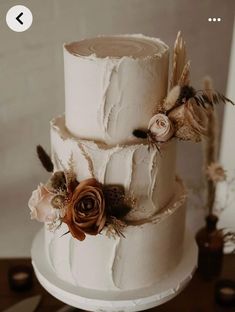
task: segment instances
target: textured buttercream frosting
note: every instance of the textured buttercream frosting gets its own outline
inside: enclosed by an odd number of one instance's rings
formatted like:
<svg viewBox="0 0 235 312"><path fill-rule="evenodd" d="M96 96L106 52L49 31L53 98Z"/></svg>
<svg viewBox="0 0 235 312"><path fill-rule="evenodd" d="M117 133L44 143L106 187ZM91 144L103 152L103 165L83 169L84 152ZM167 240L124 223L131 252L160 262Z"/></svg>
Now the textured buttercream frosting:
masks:
<svg viewBox="0 0 235 312"><path fill-rule="evenodd" d="M47 258L56 275L69 284L96 290L110 290L119 292L148 287L160 281L176 267L182 256L185 222L185 196L183 184L175 177L176 144L175 139L161 145L161 153L154 147L150 148L145 140L138 139L133 136L133 130L148 127L149 121L166 95L168 84L168 47L159 39L138 35L126 35L122 36L100 37L64 45L65 93L65 116L60 116L51 121L51 142L54 170L67 170L71 162L78 181L93 177L103 184L120 184L124 186L126 193L134 198L136 203L125 219L127 225L123 231L124 236L108 237L106 227L97 236L87 235L84 241L76 240L71 234L63 235L69 230L64 222L54 233L45 229L45 246Z"/></svg>
<svg viewBox="0 0 235 312"><path fill-rule="evenodd" d="M74 135L81 138L99 140L110 144L114 144L130 142L135 139L132 134L136 128L147 128L150 119L156 110L157 107L166 95L167 90L168 72L168 48L160 39L146 37L141 35L129 35L125 36L101 37L72 43L64 46L65 93L65 109L66 125L70 132Z"/></svg>
<svg viewBox="0 0 235 312"><path fill-rule="evenodd" d="M92 177L92 175L102 183L107 184L120 184L124 186L126 191L136 199L136 206L128 215L128 219L133 220L141 220L152 216L163 207L168 204L175 192L175 172L176 142L172 141L163 145L160 154L156 148L149 148L146 143L110 146L89 140L84 140L76 138L69 133L65 126L64 117L62 116L51 121L51 138L52 154L55 165L55 170L60 170L64 168L68 168L69 161L72 157L74 164L74 170L79 181Z"/></svg>
<svg viewBox="0 0 235 312"><path fill-rule="evenodd" d="M47 257L55 273L63 280L76 286L99 290L107 290L122 291L147 287L152 285L171 272L180 261L182 254L184 235L185 209L185 196L184 191L179 181L176 194L170 203L151 219L147 222L141 225L128 225L125 229L123 233L126 237L108 237L104 229L101 234L94 236L88 235L85 240L81 242L73 238L70 234L63 236L67 231L67 226L63 224L54 234L45 229L45 242Z"/></svg>

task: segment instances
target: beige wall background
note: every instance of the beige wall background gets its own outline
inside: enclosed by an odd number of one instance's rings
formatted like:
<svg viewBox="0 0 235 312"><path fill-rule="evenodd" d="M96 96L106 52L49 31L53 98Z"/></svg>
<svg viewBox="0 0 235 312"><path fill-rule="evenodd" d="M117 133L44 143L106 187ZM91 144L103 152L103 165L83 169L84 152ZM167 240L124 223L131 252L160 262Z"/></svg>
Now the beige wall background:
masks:
<svg viewBox="0 0 235 312"><path fill-rule="evenodd" d="M0 224L0 257L29 256L31 243L34 235L41 225L30 220L27 204L29 196L38 183L47 179L47 175L40 166L36 157L35 148L37 143L43 144L49 151L49 120L54 116L63 112L64 108L63 62L62 49L62 43L102 34L141 33L148 35L159 37L172 48L178 30L182 30L184 36L187 42L188 53L192 62L192 81L199 88L201 78L207 74L213 76L216 89L225 92L232 33L233 13L235 9L235 0L206 0L202 1L186 0L45 0L20 1L31 9L34 19L31 29L23 33L15 33L8 29L5 23L5 16L8 9L12 6L18 4L18 1L0 0L0 117L0 207L1 211ZM198 190L203 186L200 171L202 160L200 145L186 144L179 144L179 171L184 177L187 184L191 189L191 203L189 207L190 215L189 222L195 230L200 225L203 213L201 200L198 196ZM208 17L221 17L222 21L215 23L208 23Z"/></svg>

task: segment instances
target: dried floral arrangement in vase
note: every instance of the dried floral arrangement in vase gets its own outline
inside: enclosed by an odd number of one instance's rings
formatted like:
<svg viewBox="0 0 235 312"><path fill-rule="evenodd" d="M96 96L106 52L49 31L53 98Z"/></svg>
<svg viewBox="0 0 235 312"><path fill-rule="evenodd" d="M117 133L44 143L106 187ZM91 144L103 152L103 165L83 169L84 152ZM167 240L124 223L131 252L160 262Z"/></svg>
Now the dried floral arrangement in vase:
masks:
<svg viewBox="0 0 235 312"><path fill-rule="evenodd" d="M205 165L204 167L206 182L207 199L206 206L206 226L198 231L196 235L196 240L199 248L198 267L199 272L206 278L211 278L220 274L222 266L224 243L228 240L232 238L233 234L230 232L224 233L223 229L217 229L218 217L214 211L214 207L216 195L216 188L217 184L226 180L226 172L222 166L218 161L218 126L216 109L212 108L207 110L208 116L208 120L204 142ZM208 77L204 79L204 91L211 101L213 98L213 88L211 79Z"/></svg>

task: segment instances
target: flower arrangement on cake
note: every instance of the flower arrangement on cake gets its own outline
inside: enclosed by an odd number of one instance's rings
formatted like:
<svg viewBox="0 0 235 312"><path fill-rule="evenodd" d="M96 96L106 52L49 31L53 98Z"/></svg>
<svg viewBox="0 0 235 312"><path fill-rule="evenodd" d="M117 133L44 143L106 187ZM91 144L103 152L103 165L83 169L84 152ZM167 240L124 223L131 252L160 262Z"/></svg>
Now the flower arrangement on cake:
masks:
<svg viewBox="0 0 235 312"><path fill-rule="evenodd" d="M166 97L162 103L158 104L156 113L149 121L148 129L137 129L133 131L133 135L140 138L147 138L150 144L156 146L160 149L161 144L175 138L186 141L200 142L207 134L207 125L210 121L211 111L213 111L213 106L219 103L224 103L228 102L234 105L233 102L222 94L211 89L209 85L205 90L197 90L190 85L190 62L186 60L186 54L185 43L182 38L180 31L177 36L174 48L172 76L170 85L170 89Z"/></svg>
<svg viewBox="0 0 235 312"><path fill-rule="evenodd" d="M43 166L47 171L53 173L46 184L40 184L37 189L33 192L29 201L29 205L32 219L47 223L49 229L54 230L60 226L62 222L67 224L69 231L65 234L70 233L75 238L79 240L84 240L87 234L96 235L102 231L106 225L109 235L113 234L123 235L122 230L125 225L124 216L128 213L135 203L134 198L126 195L124 187L120 185L104 185L94 178L90 178L79 182L76 177L73 171L73 163L71 158L70 165L70 170L52 172L54 167L50 157L40 145L37 148L38 156Z"/></svg>

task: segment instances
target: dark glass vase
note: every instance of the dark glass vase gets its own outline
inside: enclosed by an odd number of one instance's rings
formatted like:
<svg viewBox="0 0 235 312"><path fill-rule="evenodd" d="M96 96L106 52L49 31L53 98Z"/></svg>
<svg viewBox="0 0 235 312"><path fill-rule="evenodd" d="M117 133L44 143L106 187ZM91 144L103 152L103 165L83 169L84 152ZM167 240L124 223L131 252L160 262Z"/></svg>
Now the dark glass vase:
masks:
<svg viewBox="0 0 235 312"><path fill-rule="evenodd" d="M196 241L199 249L198 260L198 272L206 279L211 279L219 275L222 269L224 240L222 231L218 230L216 226L218 221L217 215L209 214L206 218L206 226L198 231L196 235Z"/></svg>

